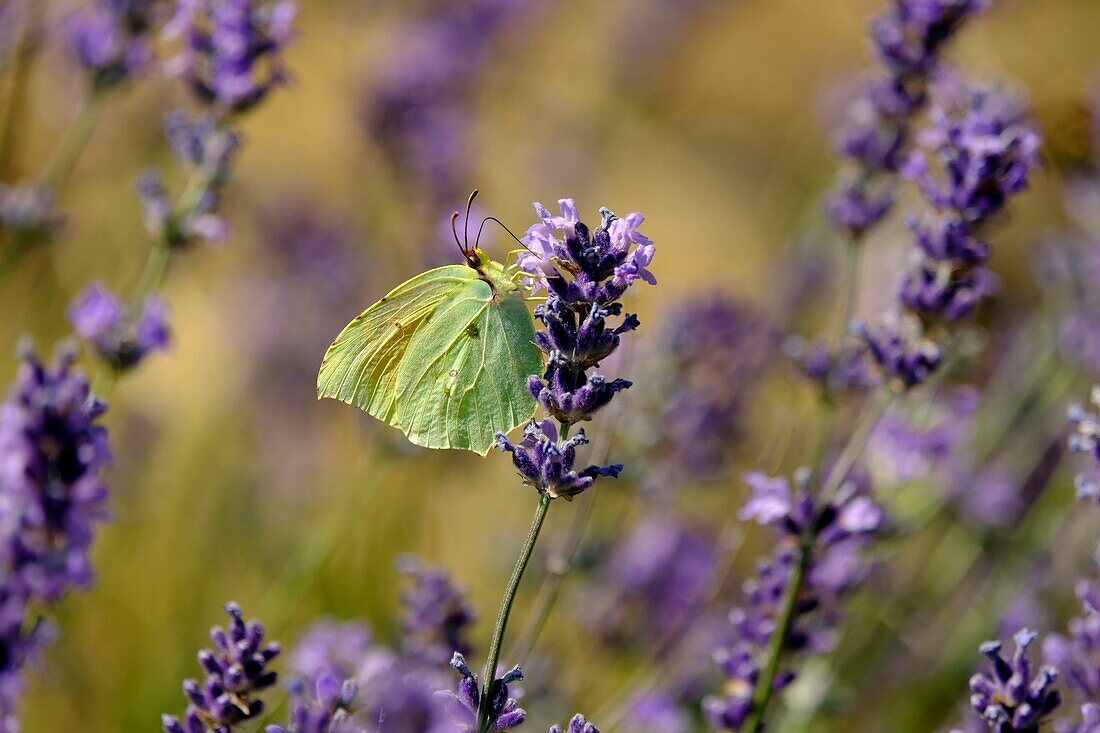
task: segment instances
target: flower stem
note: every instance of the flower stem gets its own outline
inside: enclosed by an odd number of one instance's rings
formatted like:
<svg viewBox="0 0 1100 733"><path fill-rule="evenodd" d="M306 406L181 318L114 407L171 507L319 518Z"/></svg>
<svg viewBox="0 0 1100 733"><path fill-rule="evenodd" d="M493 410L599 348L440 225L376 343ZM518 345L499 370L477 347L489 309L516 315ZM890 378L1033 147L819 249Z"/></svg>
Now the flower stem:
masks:
<svg viewBox="0 0 1100 733"><path fill-rule="evenodd" d="M477 732L482 733L490 733L490 703L496 684L496 671L499 660L501 648L511 610L518 588L530 559L549 508L552 497L543 492L540 497L532 523L505 590L499 610L482 677L482 691L478 711ZM569 426L563 423L562 433L566 434Z"/></svg>
<svg viewBox="0 0 1100 733"><path fill-rule="evenodd" d="M766 654L766 661L754 690L751 710L744 729L749 733L760 733L764 727L766 714L774 692L774 684L783 650L784 644L791 631L798 599L801 592L809 562L812 535L808 534L802 544L799 559L788 584L785 600L770 638Z"/></svg>
<svg viewBox="0 0 1100 733"><path fill-rule="evenodd" d="M39 181L42 185L54 190L59 189L67 181L90 138L100 115L105 97L103 92L91 92L81 104L65 131L64 135L41 173Z"/></svg>

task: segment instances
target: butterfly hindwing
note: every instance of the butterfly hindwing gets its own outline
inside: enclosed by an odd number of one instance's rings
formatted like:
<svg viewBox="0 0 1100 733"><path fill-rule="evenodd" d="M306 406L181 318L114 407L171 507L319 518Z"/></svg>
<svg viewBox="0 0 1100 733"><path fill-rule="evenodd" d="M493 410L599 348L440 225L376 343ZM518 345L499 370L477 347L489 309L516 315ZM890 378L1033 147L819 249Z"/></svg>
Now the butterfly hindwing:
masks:
<svg viewBox="0 0 1100 733"><path fill-rule="evenodd" d="M398 411L392 424L402 429L413 443L435 448L461 448L484 454L493 446L496 432L508 432L532 416L535 402L525 389L526 377L541 370L541 358L534 344L533 328L521 296L517 291L495 298L489 284L480 279L462 286L437 307L436 313L420 329L410 343L397 378Z"/></svg>

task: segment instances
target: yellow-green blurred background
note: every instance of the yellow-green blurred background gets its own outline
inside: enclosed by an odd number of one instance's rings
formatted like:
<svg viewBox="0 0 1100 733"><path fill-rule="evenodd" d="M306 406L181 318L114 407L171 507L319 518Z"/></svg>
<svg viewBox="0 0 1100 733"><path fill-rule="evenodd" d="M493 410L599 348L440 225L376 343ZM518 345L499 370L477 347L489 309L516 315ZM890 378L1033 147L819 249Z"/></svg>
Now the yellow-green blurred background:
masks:
<svg viewBox="0 0 1100 733"><path fill-rule="evenodd" d="M62 631L25 699L25 732L157 730L160 713L182 708L179 680L195 673L194 655L225 600L236 599L286 645L318 614L367 618L382 639L394 638L398 580L393 559L409 551L450 569L481 612L473 640L483 649L491 618L534 504L533 491L518 484L508 458L415 450L346 405L312 400L312 374L284 370L280 360L310 344L318 363L325 343L359 310L424 265L424 247L449 247L436 228L449 211L405 181L363 132L362 112L380 68L400 51L391 30L425 10L415 2L302 0L298 38L286 55L294 80L243 120L243 148L223 206L234 232L224 249L197 247L174 260L163 291L171 305L174 345L117 385L108 419L115 443L110 521L93 550L98 581L89 593L73 594L55 610ZM646 214L645 230L657 244L657 287L635 287L629 305L655 333L669 304L689 294L719 289L772 308L792 243L809 240L827 252L833 243L819 216L819 197L836 169L827 138L851 78L872 63L864 32L876 0L738 0L686 3L678 23L652 22L660 0L544 0L500 32L472 88L471 170L463 188L480 187L482 207L519 231L532 221L530 202L573 196L590 220L599 206ZM42 351L67 334L66 304L91 279L126 291L139 277L149 245L132 194L133 180L149 164L173 168L159 125L164 111L189 102L176 79L139 80L112 98L60 202L69 219L64 237L29 257L0 295L0 353L12 353L18 337L29 333ZM1082 95L1100 69L1100 4L1092 0L1006 0L968 27L948 53L971 77L1009 80L1025 91L1045 132L1072 149ZM271 224L287 205L317 209L348 232L357 266L352 295L320 312L270 253ZM41 166L83 92L82 80L60 43L49 43L29 69L14 155L3 180L32 175ZM1012 308L1034 302L1027 252L1039 233L1062 222L1055 162L1049 160L995 239L995 265ZM753 404L749 446L731 477L760 463L795 466L809 442L810 399L784 371ZM567 608L551 617L542 645L570 679L576 709L599 707L646 659L594 653ZM906 235L897 217L870 242L861 309L869 313L892 296ZM741 490L733 477L684 510L717 525L740 504ZM621 488L607 488L610 499L596 508L595 531L616 525L632 506ZM561 537L576 506L558 502L552 509L544 542L549 549ZM516 611L521 619L542 572L536 567ZM17 363L0 359L0 381L8 382ZM61 17L65 4L41 2L47 17ZM833 305L810 309L827 329ZM935 726L952 712L939 709L924 719ZM750 568L755 551L745 550L738 567ZM267 347L252 345L261 329ZM497 235L496 257L508 248Z"/></svg>

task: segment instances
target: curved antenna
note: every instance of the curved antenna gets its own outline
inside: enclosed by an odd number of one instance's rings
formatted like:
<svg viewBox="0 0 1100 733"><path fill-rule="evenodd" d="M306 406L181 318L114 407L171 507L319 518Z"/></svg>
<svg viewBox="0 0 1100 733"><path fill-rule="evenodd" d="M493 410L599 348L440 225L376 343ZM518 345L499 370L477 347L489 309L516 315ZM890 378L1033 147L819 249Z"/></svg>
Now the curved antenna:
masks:
<svg viewBox="0 0 1100 733"><path fill-rule="evenodd" d="M466 216L464 223L464 233L463 238L465 247L464 248L464 253L468 260L469 259L471 250L469 246L468 237L468 229L471 210L474 199L479 195L479 189L475 188L470 195L467 203Z"/></svg>
<svg viewBox="0 0 1100 733"><path fill-rule="evenodd" d="M530 248L518 237L502 222L497 218L493 216L486 216L483 220L479 228L475 243L475 248L478 247L483 229L485 225L488 221L492 221L496 223L516 241L522 247L529 252L531 252Z"/></svg>
<svg viewBox="0 0 1100 733"><path fill-rule="evenodd" d="M468 260L469 256L458 236L457 232L456 223L460 215L460 212L456 210L451 214L451 227L454 240L464 258Z"/></svg>

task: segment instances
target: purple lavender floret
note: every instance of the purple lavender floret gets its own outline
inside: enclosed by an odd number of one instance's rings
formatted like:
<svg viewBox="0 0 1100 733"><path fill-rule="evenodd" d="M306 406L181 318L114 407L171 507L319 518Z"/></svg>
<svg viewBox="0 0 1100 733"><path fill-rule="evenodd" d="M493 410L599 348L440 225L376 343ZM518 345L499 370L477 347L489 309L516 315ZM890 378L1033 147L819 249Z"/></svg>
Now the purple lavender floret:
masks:
<svg viewBox="0 0 1100 733"><path fill-rule="evenodd" d="M96 526L106 515L107 488L100 476L111 457L106 429L97 423L106 407L92 397L87 379L72 367L76 357L70 349L61 349L52 365L45 365L28 349L22 354L23 361L8 399L0 408L0 493L7 504L5 520L11 522L3 559L8 567L7 584L18 592L53 601L72 586L85 587L93 580L88 554Z"/></svg>
<svg viewBox="0 0 1100 733"><path fill-rule="evenodd" d="M270 725L265 728L265 733L368 733L369 728L360 726L353 721L350 713L357 707L358 687L354 680L347 679L342 682L327 677L318 681L310 695L298 694L292 703L288 726Z"/></svg>
<svg viewBox="0 0 1100 733"><path fill-rule="evenodd" d="M218 111L240 113L260 103L272 89L286 82L287 73L282 64L282 50L291 40L297 5L293 0L278 0L268 3L257 0L180 0L175 16L165 28L166 36L182 38L183 48L171 65L172 70L182 75L198 98Z"/></svg>
<svg viewBox="0 0 1100 733"><path fill-rule="evenodd" d="M457 726L458 730L471 731L475 730L480 695L477 676L472 672L461 654L455 653L450 665L462 676L457 692L446 690L435 693L450 720ZM490 710L488 719L490 731L505 731L517 727L526 720L526 712L519 707L516 700L508 696L508 684L523 679L522 670L517 666L492 683L489 699Z"/></svg>
<svg viewBox="0 0 1100 733"><path fill-rule="evenodd" d="M771 477L758 472L744 476L751 493L739 516L775 528L779 541L774 555L758 563L756 577L743 585L744 603L728 614L734 640L715 649L713 656L726 680L724 694L708 696L703 702L703 713L713 728L720 730L739 730L751 710L753 690L758 681L764 656L784 604L788 585L800 562L805 564L803 585L794 609L794 620L782 645L786 653L812 653L826 651L835 644L833 631L842 597L867 576L868 567L861 550L885 525L884 511L869 497L869 488L860 474L851 474L834 499L819 507L809 492L809 472L801 469L795 476L794 486L784 477ZM795 679L793 671L781 671L774 682L781 689Z"/></svg>
<svg viewBox="0 0 1100 733"><path fill-rule="evenodd" d="M872 37L883 68L875 78L865 83L859 97L849 105L844 125L837 131L835 145L838 153L848 164L826 201L826 209L835 224L857 240L886 216L895 200L892 179L903 168L911 136L910 120L925 104L929 79L939 71L941 48L969 16L986 9L989 0L895 0L892 9L876 19L872 26Z"/></svg>
<svg viewBox="0 0 1100 733"><path fill-rule="evenodd" d="M427 566L415 557L405 556L399 560L398 570L412 579L412 585L401 592L401 600L404 611L401 620L403 635L402 648L409 656L430 666L441 665L452 659L454 653L470 654L471 648L465 636L476 615L469 605L464 592L454 584L446 571Z"/></svg>
<svg viewBox="0 0 1100 733"><path fill-rule="evenodd" d="M22 181L10 184L0 183L0 232L9 232L27 241L34 242L48 240L60 232L64 224L64 219L55 206L55 197L51 189L28 181Z"/></svg>
<svg viewBox="0 0 1100 733"><path fill-rule="evenodd" d="M91 75L93 88L100 90L112 87L145 70L152 60L152 36L158 24L164 19L169 6L162 0L97 0L71 17L68 30L73 51L78 61Z"/></svg>
<svg viewBox="0 0 1100 733"><path fill-rule="evenodd" d="M1078 498L1100 501L1100 415L1087 411L1083 405L1072 405L1068 411L1068 419L1072 431L1068 440L1068 446L1071 451L1089 454L1091 458L1087 467L1075 479ZM1091 390L1090 401L1096 408L1100 410L1100 385L1095 385Z"/></svg>
<svg viewBox="0 0 1100 733"><path fill-rule="evenodd" d="M1055 733L1100 733L1100 705L1092 703L1086 703L1081 706L1080 713L1081 719L1079 723L1069 723L1061 720L1055 727Z"/></svg>
<svg viewBox="0 0 1100 733"><path fill-rule="evenodd" d="M192 679L184 682L183 690L190 703L182 720L164 714L162 723L166 733L227 733L243 722L256 719L263 712L264 704L256 695L277 683L277 673L269 668L269 664L282 650L276 642L264 643L264 629L257 620L245 622L241 608L231 601L224 607L231 619L228 630L216 625L210 632L213 648L199 651L198 660L206 675L201 682Z"/></svg>
<svg viewBox="0 0 1100 733"><path fill-rule="evenodd" d="M1083 615L1070 621L1067 636L1051 634L1044 640L1042 648L1044 661L1059 670L1065 683L1081 700L1088 701L1100 698L1100 589L1092 582L1080 581L1076 589L1077 596L1083 608Z"/></svg>
<svg viewBox="0 0 1100 733"><path fill-rule="evenodd" d="M608 404L616 393L632 385L625 379L607 380L603 375L588 372L615 351L622 335L639 327L638 319L632 314L624 314L619 300L629 286L639 279L653 284L656 280L648 268L656 251L652 242L638 230L644 218L635 212L622 219L603 207L600 226L593 232L581 221L573 199L560 199L561 216L552 215L539 203L534 204L541 221L528 228L524 241L527 251L520 254L517 261L534 293L544 288L548 291L547 300L535 312L545 328L536 335L536 342L548 356L545 374L528 378L528 389L549 414L561 422L571 424L590 419L594 413ZM617 326L608 326L607 318L622 318Z"/></svg>
<svg viewBox="0 0 1100 733"><path fill-rule="evenodd" d="M71 304L67 314L78 336L91 344L102 359L115 370L122 371L133 368L151 353L167 349L170 339L165 302L158 295L147 296L135 316L130 317L119 298L102 286L91 284Z"/></svg>
<svg viewBox="0 0 1100 733"><path fill-rule="evenodd" d="M924 382L935 370L943 359L942 347L922 336L922 327L911 317L903 314L894 320L885 322L881 327L873 329L862 323L853 324L853 332L862 339L875 363L890 387L897 392L902 393Z"/></svg>
<svg viewBox="0 0 1100 733"><path fill-rule="evenodd" d="M593 724L589 723L583 715L577 713L570 721L564 733L599 733L599 729ZM549 733L563 733L563 729L559 726L555 725L550 728Z"/></svg>
<svg viewBox="0 0 1100 733"><path fill-rule="evenodd" d="M866 357L867 347L863 344L846 341L839 350L831 347L827 340L820 338L811 341L795 334L784 339L782 343L783 352L802 376L817 385L822 394L831 397L844 394L862 392L878 384L878 380L869 367Z"/></svg>
<svg viewBox="0 0 1100 733"><path fill-rule="evenodd" d="M603 467L592 465L578 472L574 470L577 446L585 445L588 441L582 428L565 441L559 441L557 426L548 418L541 421L531 421L524 430L524 438L519 444L513 443L502 433L497 434L498 448L503 451L510 452L514 463L525 483L554 498L562 497L569 501L575 496L588 488L601 476L617 477L624 466L618 464Z"/></svg>
<svg viewBox="0 0 1100 733"><path fill-rule="evenodd" d="M897 77L902 79L925 75L934 71L939 61L937 54L942 46L969 16L986 10L991 4L990 0L894 0L894 7L890 13L876 19L872 27L872 35L877 52L883 62Z"/></svg>
<svg viewBox="0 0 1100 733"><path fill-rule="evenodd" d="M170 198L157 170L146 170L136 183L136 192L142 207L142 216L146 229L155 240L165 242L172 248L182 248L200 240L213 244L223 244L229 235L228 226L218 213L222 192L229 179L232 161L239 146L239 135L213 114L202 114L192 120L184 110L174 110L165 116L165 132L175 156L192 177L195 187L186 192L188 199L175 203Z"/></svg>
<svg viewBox="0 0 1100 733"><path fill-rule="evenodd" d="M904 175L920 183L929 202L938 209L955 213L963 223L981 222L1000 212L1010 196L1026 190L1030 171L1037 164L1040 139L1036 132L1022 121L1022 113L1018 106L1002 92L977 89L952 92L963 99L956 110L937 104L931 110L932 125L921 134L920 141L934 153L939 175L934 175L928 154L918 151L911 156L904 168Z"/></svg>
<svg viewBox="0 0 1100 733"><path fill-rule="evenodd" d="M1038 635L1024 628L1013 637L1017 648L1009 661L1001 655L1002 646L999 641L986 642L979 647L979 652L990 661L989 671L973 675L970 681L971 706L985 721L993 733L1038 733L1042 724L1062 702L1060 692L1051 689L1059 674L1054 667L1044 666L1033 677L1026 651Z"/></svg>

